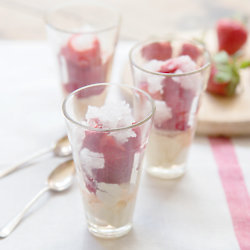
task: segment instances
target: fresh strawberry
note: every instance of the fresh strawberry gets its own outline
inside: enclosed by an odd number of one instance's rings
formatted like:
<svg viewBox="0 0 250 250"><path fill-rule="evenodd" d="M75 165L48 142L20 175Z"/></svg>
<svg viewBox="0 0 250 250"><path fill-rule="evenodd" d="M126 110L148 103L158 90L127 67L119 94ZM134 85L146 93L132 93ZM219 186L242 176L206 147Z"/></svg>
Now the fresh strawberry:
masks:
<svg viewBox="0 0 250 250"><path fill-rule="evenodd" d="M224 51L222 51L215 55L213 59L213 63L211 69L210 77L209 78L207 87L207 91L211 93L220 95L225 96L231 96L235 94L236 88L238 85L240 81L240 77L239 70L250 66L250 61L246 61L239 64L232 58L230 58L228 54Z"/></svg>
<svg viewBox="0 0 250 250"><path fill-rule="evenodd" d="M210 77L209 78L207 87L207 91L215 94L222 95L227 95L227 88L229 84L228 82L218 82L216 79L216 75L218 72L217 68L216 68L215 64L212 64L211 69Z"/></svg>
<svg viewBox="0 0 250 250"><path fill-rule="evenodd" d="M194 61L196 61L201 54L201 53L200 49L196 46L190 43L184 43L182 46L181 52L180 55L186 55L190 56L190 58Z"/></svg>
<svg viewBox="0 0 250 250"><path fill-rule="evenodd" d="M170 42L153 42L143 47L141 52L143 57L147 60L153 60L153 59L157 60L161 60L163 61L168 59L171 58L172 54L172 48Z"/></svg>
<svg viewBox="0 0 250 250"><path fill-rule="evenodd" d="M219 51L225 50L229 55L231 55L235 53L242 48L242 46L246 43L248 34L247 30L243 23L238 20L226 18L222 19L220 19L217 23L216 29L218 38Z"/></svg>

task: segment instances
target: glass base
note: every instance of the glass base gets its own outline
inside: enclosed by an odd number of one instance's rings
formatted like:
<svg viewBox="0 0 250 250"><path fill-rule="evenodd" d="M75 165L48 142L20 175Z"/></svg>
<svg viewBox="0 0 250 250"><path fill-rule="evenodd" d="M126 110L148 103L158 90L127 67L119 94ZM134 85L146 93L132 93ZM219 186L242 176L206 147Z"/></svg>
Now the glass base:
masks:
<svg viewBox="0 0 250 250"><path fill-rule="evenodd" d="M88 223L88 228L89 232L95 236L102 238L110 239L113 238L117 238L126 235L132 228L132 224L128 224L122 227L117 228L110 226L98 226L94 224L90 223Z"/></svg>
<svg viewBox="0 0 250 250"><path fill-rule="evenodd" d="M173 179L178 178L184 175L185 171L185 164L180 164L182 165L174 165L170 167L154 166L148 166L147 168L147 172L151 175L158 178L165 179Z"/></svg>

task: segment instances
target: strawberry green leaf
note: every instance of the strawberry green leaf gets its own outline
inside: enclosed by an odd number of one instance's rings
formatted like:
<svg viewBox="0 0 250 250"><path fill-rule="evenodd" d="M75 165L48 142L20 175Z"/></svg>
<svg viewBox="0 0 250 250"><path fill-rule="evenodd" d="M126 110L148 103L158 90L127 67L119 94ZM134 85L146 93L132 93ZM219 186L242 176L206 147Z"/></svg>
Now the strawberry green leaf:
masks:
<svg viewBox="0 0 250 250"><path fill-rule="evenodd" d="M250 67L250 61L245 61L241 62L241 63L239 67L242 69L249 67Z"/></svg>
<svg viewBox="0 0 250 250"><path fill-rule="evenodd" d="M240 76L238 70L236 66L232 66L231 73L232 71L232 78L227 88L227 95L230 96L234 95L236 90L236 88L240 81Z"/></svg>
<svg viewBox="0 0 250 250"><path fill-rule="evenodd" d="M222 51L214 55L214 61L218 64L227 64L229 60L229 57L227 53L228 52Z"/></svg>
<svg viewBox="0 0 250 250"><path fill-rule="evenodd" d="M231 75L229 72L218 71L215 76L215 78L216 82L221 83L225 83L231 81L232 76Z"/></svg>

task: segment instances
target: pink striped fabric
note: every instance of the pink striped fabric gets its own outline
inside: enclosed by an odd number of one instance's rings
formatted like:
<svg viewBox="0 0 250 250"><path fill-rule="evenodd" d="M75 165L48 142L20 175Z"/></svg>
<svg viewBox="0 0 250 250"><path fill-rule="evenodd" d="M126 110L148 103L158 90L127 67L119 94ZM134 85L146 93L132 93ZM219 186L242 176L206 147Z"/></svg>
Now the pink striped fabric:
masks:
<svg viewBox="0 0 250 250"><path fill-rule="evenodd" d="M241 168L237 159L237 156L233 144L231 140L227 138L209 138L210 143L218 168L219 174L224 190L231 215L236 237L238 241L241 250L250 250L250 197L248 193L243 174ZM249 166L250 168L250 161Z"/></svg>

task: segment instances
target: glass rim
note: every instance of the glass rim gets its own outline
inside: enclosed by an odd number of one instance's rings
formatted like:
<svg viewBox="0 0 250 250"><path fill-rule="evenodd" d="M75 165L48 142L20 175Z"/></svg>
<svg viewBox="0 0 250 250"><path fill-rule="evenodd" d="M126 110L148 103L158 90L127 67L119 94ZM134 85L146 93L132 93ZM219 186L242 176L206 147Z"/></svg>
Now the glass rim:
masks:
<svg viewBox="0 0 250 250"><path fill-rule="evenodd" d="M72 1L71 3L65 2L67 3L58 4L55 6L44 11L43 16L44 21L47 26L59 32L62 32L66 34L84 34L88 35L100 33L108 31L114 29L119 28L121 21L121 15L119 11L115 9L108 6L104 6L104 5L99 3L95 3L76 1ZM57 10L63 9L64 8L68 6L76 6L74 5L93 6L97 6L107 10L111 10L116 16L116 23L103 28L98 28L93 30L87 31L72 31L65 29L57 27L50 21L50 15Z"/></svg>
<svg viewBox="0 0 250 250"><path fill-rule="evenodd" d="M138 42L134 45L132 47L129 52L129 57L130 65L135 67L140 70L149 74L168 77L175 77L186 76L201 72L202 71L208 68L211 64L211 56L209 52L204 45L200 42L196 40L187 39L180 37L170 36L169 38L167 37L162 37L154 39L150 39L139 42ZM138 65L133 58L133 54L135 50L141 46L150 42L156 42L161 40L165 40L167 41L176 40L180 40L192 43L196 43L202 46L204 50L204 53L202 54L207 54L207 58L208 62L207 62L202 66L195 70L189 72L181 73L165 73L153 71L146 69L145 68Z"/></svg>
<svg viewBox="0 0 250 250"><path fill-rule="evenodd" d="M69 121L78 126L88 130L99 132L115 132L124 130L129 129L133 129L131 128L137 127L145 123L153 117L156 109L154 100L152 98L149 94L142 90L136 87L125 84L111 83L94 83L96 84L91 84L80 88L70 93L64 100L62 105L62 109L64 117ZM118 128L105 129L101 128L96 128L89 126L83 124L79 122L72 118L71 117L68 113L66 108L67 104L71 98L81 91L92 87L96 87L98 86L114 86L123 87L135 90L141 93L146 96L149 101L151 105L151 111L149 115L148 115L143 119L129 126L122 127Z"/></svg>

